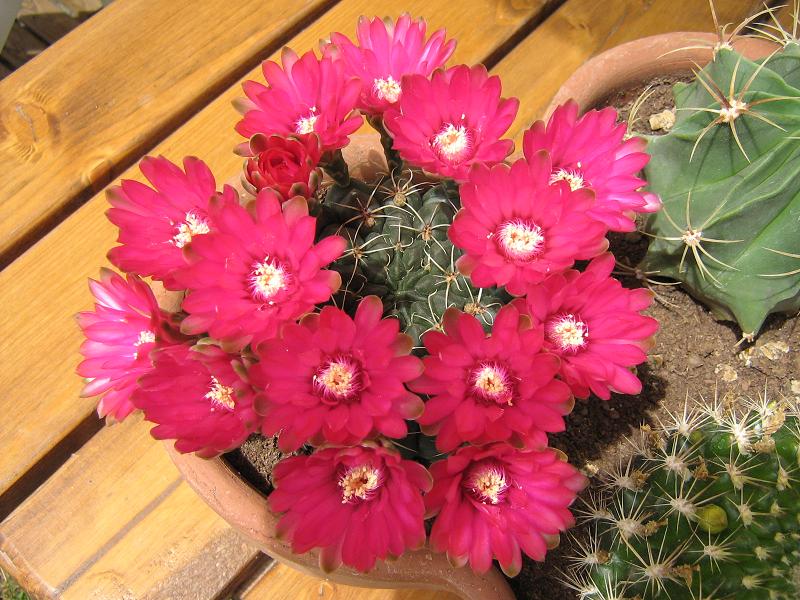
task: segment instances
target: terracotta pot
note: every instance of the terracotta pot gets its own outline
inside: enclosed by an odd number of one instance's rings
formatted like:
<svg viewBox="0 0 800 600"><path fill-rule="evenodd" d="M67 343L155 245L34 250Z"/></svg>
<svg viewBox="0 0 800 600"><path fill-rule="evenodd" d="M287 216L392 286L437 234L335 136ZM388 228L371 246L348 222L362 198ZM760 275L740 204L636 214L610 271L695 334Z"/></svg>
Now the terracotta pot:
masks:
<svg viewBox="0 0 800 600"><path fill-rule="evenodd" d="M571 98L577 101L582 110L590 109L616 91L644 83L658 76L690 71L698 65L703 66L711 60L712 54L711 46L718 41L715 34L692 32L673 32L638 39L612 48L590 59L574 72L562 86L546 110L547 119L558 106ZM763 58L775 50L776 44L759 38L739 38L733 44L735 49L749 59ZM688 48L707 44L707 48Z"/></svg>

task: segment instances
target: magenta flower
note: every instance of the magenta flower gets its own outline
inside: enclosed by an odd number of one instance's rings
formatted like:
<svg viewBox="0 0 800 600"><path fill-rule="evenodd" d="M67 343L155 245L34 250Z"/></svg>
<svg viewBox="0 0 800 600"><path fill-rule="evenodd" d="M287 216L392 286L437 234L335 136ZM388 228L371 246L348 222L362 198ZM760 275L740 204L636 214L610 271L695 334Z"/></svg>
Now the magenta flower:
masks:
<svg viewBox="0 0 800 600"><path fill-rule="evenodd" d="M401 459L399 453L377 446L319 449L309 456L299 455L282 460L273 471L274 489L267 500L272 511L282 514L276 529L279 537L289 537L294 553L304 553L316 547L320 548L320 565L324 572L331 572L343 563L362 572L369 571L378 559L397 558L407 550L421 548L426 537L423 521L425 509L422 494L431 488L431 477L427 470L416 462Z"/></svg>
<svg viewBox="0 0 800 600"><path fill-rule="evenodd" d="M182 343L154 352L154 368L139 379L139 387L133 395L133 403L143 411L146 419L157 424L150 432L155 439L175 439L175 449L182 453L195 452L202 457L212 457L240 446L250 433L258 429L258 419L253 409L253 389L238 375L244 371L238 356L230 355L213 345L193 346Z"/></svg>
<svg viewBox="0 0 800 600"><path fill-rule="evenodd" d="M354 319L336 307L326 305L319 314L308 314L299 324L289 323L283 326L278 337L264 342L258 347L259 362L250 370L254 385L264 390L262 400L257 402L257 408L264 416L262 430L265 435L272 436L279 432L279 444L284 451L292 451L309 441L317 446L325 442L341 445L353 445L377 434L402 439L407 433L406 419L414 419L422 413L423 405L421 399L407 390L403 384L416 378L423 372L420 359L409 355L413 341L406 335L399 333L399 321L394 318L381 319L383 307L379 297L369 296L360 302Z"/></svg>
<svg viewBox="0 0 800 600"><path fill-rule="evenodd" d="M508 292L515 295L524 295L527 284L543 280L549 274L570 268L575 260L591 258L607 249L606 227L586 215L593 202L593 194L587 190L571 191L567 185L549 186L550 164L546 154L533 155L529 162L522 159L510 166L498 165L492 168L477 167L472 171L469 181L460 187L462 207L449 230L449 238L465 252L457 261L458 270L470 277L476 287L505 286Z"/></svg>
<svg viewBox="0 0 800 600"><path fill-rule="evenodd" d="M342 279L337 272L322 269L342 254L346 240L337 236L329 236L314 245L316 219L308 215L308 204L303 198L294 198L281 205L281 198L268 188L260 193L251 207L254 215L238 204L223 204L215 200L211 202L210 215L217 225L217 231L194 241L187 255L190 264L178 274L179 283L189 290L182 306L189 315L181 324L182 331L191 335L206 333L225 344L226 349L239 349L250 343L255 344L276 334L281 324L295 319L312 310L316 304L327 301L340 285Z"/></svg>
<svg viewBox="0 0 800 600"><path fill-rule="evenodd" d="M603 399L608 400L612 391L628 394L639 394L642 384L630 368L646 360L646 351L653 346L653 336L658 328L658 322L653 318L639 314L652 303L652 293L644 289L626 290L611 274L615 263L613 255L605 254L593 260L583 273L573 270L552 276L543 282L528 289L527 307L535 323L545 328L545 349L561 357L561 376L569 385L575 397L586 398L591 392Z"/></svg>
<svg viewBox="0 0 800 600"><path fill-rule="evenodd" d="M176 343L175 335L167 328L168 315L160 309L150 287L135 275L128 275L127 281L109 269L101 269L99 281L89 279L89 286L96 301L94 311L79 312L77 319L86 339L81 346L80 351L84 358L77 368L78 374L88 380L81 393L82 397L100 396L97 407L98 416L121 421L136 409L129 399L136 388L137 379L151 370L150 352L160 345Z"/></svg>
<svg viewBox="0 0 800 600"><path fill-rule="evenodd" d="M480 573L487 572L494 557L508 576L515 576L521 570L521 552L540 562L553 542L557 542L559 534L572 526L574 520L568 508L586 484L586 479L576 469L560 459L557 451L548 448L536 451L517 450L504 442L483 447L465 446L446 459L435 463L430 467L434 480L433 489L425 496L426 518L436 515L430 539L434 551L445 552L452 563L462 567L468 562L473 570Z"/></svg>
<svg viewBox="0 0 800 600"><path fill-rule="evenodd" d="M616 124L617 114L613 108L589 111L579 119L577 102L571 101L557 108L546 125L543 121L537 121L524 135L523 148L525 157L529 159L543 149L551 155L552 167L551 181L566 181L572 189L591 188L596 194L596 203L589 210L589 215L613 231L633 231L636 227L634 220L635 213L656 212L661 206L660 199L654 193L639 191L647 183L635 175L648 163L650 156L644 151L646 143L643 138L633 137L625 141L626 124Z"/></svg>
<svg viewBox="0 0 800 600"><path fill-rule="evenodd" d="M461 181L466 180L472 164L493 164L503 161L513 150L513 141L500 139L514 121L519 103L517 99L501 99L501 80L496 76L489 77L485 67L480 65L469 68L463 64L446 70L436 70L430 79L422 75L409 75L401 81L403 92L396 106L386 111L383 121L394 140L394 147L405 160L430 172Z"/></svg>
<svg viewBox="0 0 800 600"><path fill-rule="evenodd" d="M244 173L244 186L253 195L266 188L270 188L279 193L284 200L298 195L310 199L315 192L322 178L322 171L319 165L321 156L318 137L314 135L287 138L276 135L267 136L256 134L246 143L241 146L250 158L245 162Z"/></svg>
<svg viewBox="0 0 800 600"><path fill-rule="evenodd" d="M555 378L560 364L556 356L542 352L543 334L541 328L532 328L530 319L520 314L515 306L509 304L499 311L494 322L491 335L487 336L479 322L474 316L450 308L443 317L444 332L431 331L425 334L423 341L429 353L423 360L425 369L423 375L409 386L413 391L430 395L422 415L418 420L427 434L436 435L436 447L443 452L450 452L463 442L478 444L507 440L518 446L534 447L547 445L546 432L562 431L564 427L563 415L570 413L573 403L568 386Z"/></svg>
<svg viewBox="0 0 800 600"><path fill-rule="evenodd" d="M266 61L261 65L267 86L253 81L247 81L242 85L248 100L241 100L238 105L245 115L235 126L237 132L250 139L254 134L293 136L315 133L319 136L322 151L340 149L349 143L349 136L359 128L364 119L354 111L362 86L358 79L345 77L343 65L329 57L318 59L311 50L300 57L289 48L284 48L281 57L282 67L272 61Z"/></svg>
<svg viewBox="0 0 800 600"><path fill-rule="evenodd" d="M157 158L147 157L140 162L140 170L154 187L132 180L122 180L121 185L110 188L108 198L112 207L106 213L110 221L119 227L118 242L123 245L110 249L108 259L121 270L163 281L168 289L177 289L174 279L174 272L186 265L182 250L198 236L208 233L212 227L208 214L209 201L217 194L215 179L206 164L194 157L183 158L184 171L162 156ZM234 189L226 188L224 196L233 199Z"/></svg>
<svg viewBox="0 0 800 600"><path fill-rule="evenodd" d="M384 21L378 18L369 19L363 16L359 18L357 29L358 46L341 33L331 33L332 45L326 46L326 52L342 60L346 76L358 77L362 83L359 106L366 113L380 115L398 102L402 92L401 83L404 75L418 74L427 77L436 69L443 66L455 49L455 40L445 41L445 29L438 30L426 41L426 22L422 19L416 20L404 13L393 23L389 20Z"/></svg>

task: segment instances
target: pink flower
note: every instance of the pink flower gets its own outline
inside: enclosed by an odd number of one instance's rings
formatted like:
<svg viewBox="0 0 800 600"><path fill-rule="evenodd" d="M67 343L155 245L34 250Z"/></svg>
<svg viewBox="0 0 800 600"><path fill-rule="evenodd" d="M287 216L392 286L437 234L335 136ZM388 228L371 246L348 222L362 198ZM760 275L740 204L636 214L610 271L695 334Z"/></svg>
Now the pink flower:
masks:
<svg viewBox="0 0 800 600"><path fill-rule="evenodd" d="M492 168L476 167L471 174L469 181L460 187L462 207L449 230L449 236L453 243L465 252L457 262L458 269L470 277L476 287L505 286L508 292L515 295L524 294L527 284L543 280L548 274L570 268L576 259L588 259L607 249L606 227L587 216L586 212L592 206L593 194L587 190L571 191L567 185L549 186L550 164L545 154L537 154L527 162L521 159L509 167L500 164Z"/></svg>
<svg viewBox="0 0 800 600"><path fill-rule="evenodd" d="M328 448L307 456L299 455L282 460L273 471L274 489L267 500L272 511L283 514L277 526L277 536L290 538L293 552L304 553L316 547L320 548L320 565L324 572L334 571L342 563L363 572L369 571L378 559L397 558L407 550L421 548L426 538L423 520L425 510L421 492L430 490L431 478L426 469L416 462L401 459L399 453L377 446L370 445L345 448Z"/></svg>
<svg viewBox="0 0 800 600"><path fill-rule="evenodd" d="M283 326L278 337L264 342L258 348L259 361L250 372L255 386L263 389L263 400L256 408L265 416L262 431L268 437L280 432L279 443L284 451L294 451L309 440L317 446L325 442L341 445L356 445L368 437L378 434L401 439L407 435L406 419L414 419L422 413L423 405L421 399L407 390L403 385L423 373L421 360L411 355L412 339L399 331L399 321L393 318L381 319L383 307L378 296L369 296L360 302L354 319L336 307L326 305L319 314L308 314L299 324L289 323Z"/></svg>
<svg viewBox="0 0 800 600"><path fill-rule="evenodd" d="M81 397L100 396L97 407L98 416L121 421L136 409L129 399L136 388L137 379L151 370L150 352L158 346L175 342L174 336L167 328L168 315L160 309L152 292L146 283L134 275L128 275L127 281L109 269L101 269L100 281L89 280L89 286L96 300L94 311L81 312L76 317L86 339L79 350L85 358L77 368L78 374L89 380L81 393Z"/></svg>
<svg viewBox="0 0 800 600"><path fill-rule="evenodd" d="M323 151L334 150L346 146L349 142L348 136L359 128L363 120L354 110L362 85L357 78L345 78L343 65L329 57L317 58L311 50L301 57L289 48L284 48L281 57L282 67L272 61L264 61L262 68L268 87L253 81L247 81L242 85L248 100L241 100L239 104L245 115L236 125L236 131L248 139L258 132L265 135L275 134L286 136L318 133Z"/></svg>
<svg viewBox="0 0 800 600"><path fill-rule="evenodd" d="M341 279L337 272L322 269L342 254L346 240L337 236L329 236L314 245L316 219L308 215L308 204L303 198L294 198L281 205L281 198L268 188L259 194L251 207L253 214L238 204L223 204L215 200L211 202L210 215L217 225L217 231L196 240L187 254L190 264L178 274L180 283L189 290L182 306L189 315L181 324L182 331L191 335L205 333L224 342L226 349L239 349L250 343L255 344L276 334L281 324L295 319L312 310L316 304L327 301L340 285Z"/></svg>
<svg viewBox="0 0 800 600"><path fill-rule="evenodd" d="M404 75L418 74L427 77L436 69L443 66L455 49L455 40L445 41L445 29L438 30L426 41L426 22L422 19L416 20L404 13L394 23L376 18L370 19L363 16L359 18L357 29L358 46L341 33L331 33L331 45L326 47L326 52L339 57L344 65L346 75L360 78L362 83L359 108L370 114L379 115L398 102L402 91L401 82Z"/></svg>
<svg viewBox="0 0 800 600"><path fill-rule="evenodd" d="M538 151L545 150L552 156L552 181L566 181L572 189L591 188L596 194L596 203L589 211L589 215L613 231L632 231L636 228L634 220L635 213L646 213L658 211L662 204L654 193L639 191L647 182L635 176L648 163L650 156L644 151L646 143L643 138L633 137L623 142L626 129L625 123L616 124L617 114L613 108L589 111L579 119L577 102L571 101L556 109L547 124L538 120L524 135L523 148L525 157L529 159Z"/></svg>
<svg viewBox="0 0 800 600"><path fill-rule="evenodd" d="M245 146L250 157L246 162L244 170L246 186L251 193L256 194L263 189L269 187L276 191L285 199L297 196L311 198L322 178L319 162L321 157L318 137L314 135L287 138L276 135L265 136L256 133Z"/></svg>
<svg viewBox="0 0 800 600"><path fill-rule="evenodd" d="M438 515L433 524L430 540L434 551L446 552L451 562L459 566L469 563L473 570L480 573L489 571L493 557L497 559L504 572L511 577L518 574L521 567L521 551L536 561L544 560L547 549L557 542L559 534L573 525L574 519L568 509L587 480L574 468L560 459L557 451L548 448L536 451L518 450L503 442L484 447L463 446L447 459L433 464L430 469L434 479L433 489L425 496L427 517Z"/></svg>
<svg viewBox="0 0 800 600"><path fill-rule="evenodd" d="M486 335L478 320L473 316L450 308L443 317L444 333L432 331L425 334L423 341L429 353L423 360L425 369L423 375L409 386L414 391L432 396L425 405L425 411L418 420L426 433L437 435L436 444L440 451L449 452L463 442L478 444L507 440L518 446L545 446L547 442L546 432L562 431L564 427L563 415L570 413L573 403L567 384L554 378L559 368L557 356L542 352L543 333L541 328L531 328L531 322L511 304L498 311L490 336Z"/></svg>
<svg viewBox="0 0 800 600"><path fill-rule="evenodd" d="M175 439L175 448L182 453L194 452L203 457L212 457L240 446L251 432L258 428L258 420L252 408L254 390L236 373L244 371L238 356L230 355L213 345L194 346L182 343L154 352L154 369L139 379L139 387L133 395L133 403L143 411L146 419L157 424L150 432L155 439Z"/></svg>
<svg viewBox="0 0 800 600"><path fill-rule="evenodd" d="M157 158L147 157L140 162L140 170L154 187L132 180L123 180L120 186L114 186L107 192L111 207L106 213L110 221L119 227L118 246L110 250L107 258L121 270L163 281L167 289L177 289L173 277L175 271L186 265L182 250L198 236L208 233L212 226L208 216L208 205L211 198L216 195L216 184L210 169L200 160L193 157L183 158L184 171L162 156ZM229 199L235 195L234 189L226 188L224 193Z"/></svg>
<svg viewBox="0 0 800 600"><path fill-rule="evenodd" d="M561 357L561 377L569 384L575 397L586 398L591 392L603 399L609 399L611 391L632 394L641 393L641 383L630 368L646 360L646 352L653 344L652 337L659 327L655 319L639 314L652 302L652 293L644 289L627 290L610 275L615 263L613 255L605 254L593 260L583 272L572 270L549 277L543 282L528 289L527 307L535 323L545 329L545 349Z"/></svg>
<svg viewBox="0 0 800 600"><path fill-rule="evenodd" d="M410 75L402 79L403 94L396 106L387 110L384 116L385 125L394 139L394 147L405 160L430 172L461 181L466 180L472 164L495 164L505 159L513 150L513 141L499 139L509 128L515 117L519 103L517 99L500 99L501 83L497 76L489 77L485 67L460 65L446 70L435 70L430 80L422 75Z"/></svg>

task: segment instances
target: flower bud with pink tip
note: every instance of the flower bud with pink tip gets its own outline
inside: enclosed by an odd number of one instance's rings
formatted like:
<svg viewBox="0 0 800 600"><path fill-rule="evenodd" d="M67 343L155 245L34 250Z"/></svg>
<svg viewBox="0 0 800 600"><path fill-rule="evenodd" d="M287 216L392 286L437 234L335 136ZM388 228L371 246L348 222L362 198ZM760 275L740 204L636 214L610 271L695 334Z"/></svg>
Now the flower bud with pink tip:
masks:
<svg viewBox="0 0 800 600"><path fill-rule="evenodd" d="M518 446L541 447L547 444L546 432L563 431L564 425L563 416L571 412L573 401L568 385L554 378L559 369L559 361L555 355L542 352L543 332L541 328L533 328L530 319L519 312L515 306L509 305L502 308L496 315L490 336L486 334L480 323L474 316L452 309L446 310L443 320L443 332L431 331L424 335L423 340L429 355L423 358L424 374L410 385L413 391L430 395L422 415L418 420L425 432L436 437L436 447L443 452L450 452L463 442L478 444L507 440Z"/></svg>
<svg viewBox="0 0 800 600"><path fill-rule="evenodd" d="M81 393L82 397L100 396L97 406L98 415L113 421L122 421L136 409L130 398L137 386L137 379L152 369L151 352L157 348L181 342L183 338L170 324L170 315L159 308L156 299L148 284L135 275L128 275L126 279L108 269L102 268L99 281L89 279L89 287L96 301L94 310L79 313L76 318L85 338L79 350L85 359L77 366L77 373L88 380Z"/></svg>
<svg viewBox="0 0 800 600"><path fill-rule="evenodd" d="M290 136L299 136L315 133L319 136L322 152L342 148L349 143L349 136L361 126L363 119L355 110L362 84L357 78L345 76L343 65L329 56L317 58L312 50L299 57L292 49L284 48L281 55L281 66L271 60L263 62L262 69L267 85L249 80L242 85L247 98L238 100L236 106L244 115L234 129L248 139L256 134Z"/></svg>
<svg viewBox="0 0 800 600"><path fill-rule="evenodd" d="M352 445L379 434L394 438L404 438L408 432L405 420L418 417L424 408L421 399L406 389L404 384L422 374L422 361L410 354L412 342L410 337L399 332L400 324L396 318L382 319L383 306L378 296L368 296L361 301L353 319L337 307L328 306L303 318L300 323L286 323L276 338L265 341L257 347L259 361L251 370L251 379L262 391L257 402L257 410L264 415L262 431L269 436L279 433L279 446L286 451L297 450L303 443Z"/></svg>
<svg viewBox="0 0 800 600"><path fill-rule="evenodd" d="M331 44L325 47L325 52L341 60L347 76L358 77L362 83L359 108L368 114L381 115L389 108L396 105L402 94L402 78L407 75L418 74L427 77L436 69L443 66L455 49L455 40L445 41L445 29L436 30L426 41L426 22L422 19L413 19L407 14L403 14L394 22L388 19L359 17L356 34L358 45L340 33L331 33Z"/></svg>
<svg viewBox="0 0 800 600"><path fill-rule="evenodd" d="M636 227L634 219L636 213L648 213L658 211L662 205L658 195L640 190L647 182L636 176L651 158L645 151L646 141L638 136L625 139L627 128L626 123L617 123L617 112L612 108L588 111L578 118L579 107L576 102L570 101L558 107L547 122L537 120L524 135L523 148L525 157L529 159L536 153L543 150L550 154L552 162L551 182L566 181L573 190L588 188L593 190L596 196L595 204L587 212L592 218L604 224L612 231L634 231Z"/></svg>
<svg viewBox="0 0 800 600"><path fill-rule="evenodd" d="M547 448L540 450L521 450L503 442L481 447L471 446L461 447L446 459L433 464L430 469L434 479L433 488L425 497L428 518L436 515L430 538L432 548L439 552L446 552L451 562L459 567L468 563L475 572L484 573L490 569L493 559L497 559L503 571L509 576L516 576L521 569L522 553L537 561L543 561L547 550L557 543L559 534L573 525L574 519L568 508L586 484L585 476L563 460L557 451Z"/></svg>
<svg viewBox="0 0 800 600"><path fill-rule="evenodd" d="M290 540L293 552L300 554L320 547L320 567L327 573L344 564L365 573L373 568L377 560L397 558L407 551L421 548L425 541L423 493L431 489L431 476L420 463L402 459L399 453L373 444L360 446L317 450L310 456L299 455L282 460L275 468L272 475L275 488L267 499L271 510L282 515L276 528L277 536Z"/></svg>
<svg viewBox="0 0 800 600"><path fill-rule="evenodd" d="M545 349L561 358L560 374L577 398L587 398L590 392L605 400L609 400L611 392L637 394L641 392L642 384L631 368L645 361L647 350L653 346L653 337L659 326L656 319L641 314L652 302L653 293L645 289L626 289L611 274L615 264L614 257L609 253L593 259L583 272L572 270L552 276L541 283L529 287L526 300L527 309L535 324L545 330Z"/></svg>
<svg viewBox="0 0 800 600"><path fill-rule="evenodd" d="M406 161L429 172L460 181L465 181L473 164L493 165L502 161L513 151L513 141L500 138L509 128L517 113L519 100L501 98L501 83L497 76L489 76L483 64L472 67L461 65L445 70L436 70L430 79L422 75L405 76L401 82L403 93L398 103L384 114L384 123L393 139L393 146Z"/></svg>
<svg viewBox="0 0 800 600"><path fill-rule="evenodd" d="M589 259L604 251L608 244L605 235L608 228L586 215L595 199L589 190L571 191L567 185L549 186L550 163L546 154L538 153L528 161L521 159L511 166L497 165L493 168L477 167L471 172L469 181L460 187L462 206L448 232L452 242L465 252L456 263L459 271L469 276L476 287L504 286L513 295L523 295L528 284L540 281L552 273L567 269L578 259Z"/></svg>
<svg viewBox="0 0 800 600"><path fill-rule="evenodd" d="M240 376L245 372L239 356L231 355L212 345L196 345L180 344L157 351L153 354L154 368L139 379L139 386L132 398L133 403L143 411L146 419L157 424L150 432L157 439L174 439L176 448L180 453L195 452L202 457L212 457L240 446L250 433L258 429L259 420L253 409L253 388Z"/></svg>
<svg viewBox="0 0 800 600"><path fill-rule="evenodd" d="M313 309L316 304L326 302L339 286L342 279L337 272L323 269L342 254L346 241L338 236L328 236L315 245L316 219L308 215L308 204L304 198L297 197L282 203L282 198L270 189L261 191L249 208L212 201L209 213L217 225L217 231L198 239L187 254L189 265L178 274L178 282L189 291L181 307L189 314L180 325L185 334L196 335L206 333L223 343L226 349L235 350L274 336L284 322L294 320Z"/></svg>

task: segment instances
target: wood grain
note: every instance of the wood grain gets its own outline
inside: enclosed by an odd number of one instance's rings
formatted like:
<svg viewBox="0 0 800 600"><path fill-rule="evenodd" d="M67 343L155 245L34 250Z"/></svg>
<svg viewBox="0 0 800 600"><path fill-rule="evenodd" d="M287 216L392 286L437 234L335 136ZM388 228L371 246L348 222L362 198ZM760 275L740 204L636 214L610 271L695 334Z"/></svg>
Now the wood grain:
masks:
<svg viewBox="0 0 800 600"><path fill-rule="evenodd" d="M616 0L612 2L598 2L594 0L569 0L509 53L493 70L502 77L504 94L520 98L520 110L509 132L512 137L521 138L521 132L535 120L542 117L544 110L557 90L576 68L592 56L621 43L650 35L672 31L714 31L707 0ZM761 8L761 3L755 0L715 0L720 23L737 22Z"/></svg>
<svg viewBox="0 0 800 600"><path fill-rule="evenodd" d="M184 482L160 445L149 437L149 425L135 418L100 432L0 525L0 565L38 598L57 598L66 600L139 599L210 600L229 587L229 583L261 554L227 525Z"/></svg>
<svg viewBox="0 0 800 600"><path fill-rule="evenodd" d="M44 58L33 60L0 82L0 158L4 179L0 195L0 258L31 237L66 206L88 192L102 188L117 173L231 83L266 53L276 50L285 40L284 36L318 10L331 4L336 0L296 0L289 2L194 0L118 0L57 42Z"/></svg>
<svg viewBox="0 0 800 600"><path fill-rule="evenodd" d="M81 383L75 372L81 335L72 317L76 312L91 308L91 298L86 287L86 278L96 275L117 235L112 225L103 217L108 203L100 193L0 273L0 299L4 308L0 315L0 406L3 416L0 420L0 511L12 501L14 485L57 444L71 434L93 411L94 400L77 398ZM407 0L400 5L394 0L349 0L338 5L292 40L292 46L300 49L309 48L334 29L353 35L357 18L361 13L397 15L403 11L426 16L432 28L446 27L460 41L453 61L478 62L490 55L534 17L547 2L534 0L474 0L466 6L450 2L432 3L428 0ZM228 90L152 151L178 161L186 154L198 155L208 162L221 181L236 174L242 163L230 150L239 140L232 128L238 117L229 102L241 94L239 84ZM123 176L139 179L138 169L129 169ZM255 69L249 77L260 77Z"/></svg>
<svg viewBox="0 0 800 600"><path fill-rule="evenodd" d="M445 592L415 589L390 590L386 589L371 589L348 586L310 576L276 562L258 582L241 594L241 600L457 600L458 596Z"/></svg>

